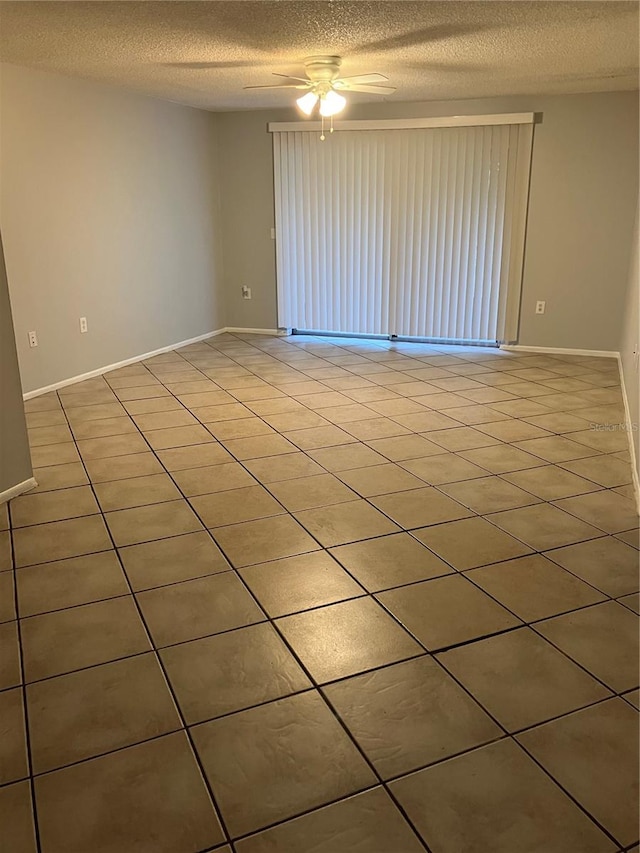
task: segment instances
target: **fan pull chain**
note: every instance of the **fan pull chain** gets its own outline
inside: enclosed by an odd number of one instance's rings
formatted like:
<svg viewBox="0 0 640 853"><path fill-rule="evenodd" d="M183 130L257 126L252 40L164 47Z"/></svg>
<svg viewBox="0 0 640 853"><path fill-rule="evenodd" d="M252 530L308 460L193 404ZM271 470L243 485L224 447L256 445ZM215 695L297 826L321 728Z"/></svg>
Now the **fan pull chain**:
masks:
<svg viewBox="0 0 640 853"><path fill-rule="evenodd" d="M321 116L321 133L320 140L323 141L325 140L324 127L324 116Z"/></svg>
<svg viewBox="0 0 640 853"><path fill-rule="evenodd" d="M334 131L333 122L333 115L331 115L330 120L330 131L331 135Z"/></svg>

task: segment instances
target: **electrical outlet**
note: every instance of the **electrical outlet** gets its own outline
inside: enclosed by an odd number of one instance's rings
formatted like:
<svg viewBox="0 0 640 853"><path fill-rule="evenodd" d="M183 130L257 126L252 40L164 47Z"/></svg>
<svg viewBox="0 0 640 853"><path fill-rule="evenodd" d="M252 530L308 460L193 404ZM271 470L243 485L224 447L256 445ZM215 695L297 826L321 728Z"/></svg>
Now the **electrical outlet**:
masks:
<svg viewBox="0 0 640 853"><path fill-rule="evenodd" d="M246 300L248 300L252 299L252 292L250 287L246 286L242 286L242 298Z"/></svg>
<svg viewBox="0 0 640 853"><path fill-rule="evenodd" d="M88 329L87 324L87 318L82 316L79 320L80 333L87 333Z"/></svg>
<svg viewBox="0 0 640 853"><path fill-rule="evenodd" d="M538 314L544 314L546 309L546 302L544 301L537 301L536 304L535 313Z"/></svg>
<svg viewBox="0 0 640 853"><path fill-rule="evenodd" d="M29 331L28 334L29 345L32 349L33 348L38 346L38 342L37 338L36 331Z"/></svg>

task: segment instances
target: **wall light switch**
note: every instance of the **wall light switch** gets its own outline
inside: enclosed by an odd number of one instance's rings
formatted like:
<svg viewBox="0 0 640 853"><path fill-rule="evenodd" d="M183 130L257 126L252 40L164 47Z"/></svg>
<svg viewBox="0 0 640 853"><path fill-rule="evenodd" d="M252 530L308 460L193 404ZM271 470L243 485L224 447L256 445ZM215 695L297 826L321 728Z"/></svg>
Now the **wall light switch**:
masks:
<svg viewBox="0 0 640 853"><path fill-rule="evenodd" d="M87 322L87 318L82 316L79 320L80 332L85 334L88 330Z"/></svg>
<svg viewBox="0 0 640 853"><path fill-rule="evenodd" d="M251 300L252 296L251 288L247 286L242 286L242 298L246 300Z"/></svg>
<svg viewBox="0 0 640 853"><path fill-rule="evenodd" d="M538 314L544 314L546 309L546 302L544 301L537 301L536 304L535 313Z"/></svg>

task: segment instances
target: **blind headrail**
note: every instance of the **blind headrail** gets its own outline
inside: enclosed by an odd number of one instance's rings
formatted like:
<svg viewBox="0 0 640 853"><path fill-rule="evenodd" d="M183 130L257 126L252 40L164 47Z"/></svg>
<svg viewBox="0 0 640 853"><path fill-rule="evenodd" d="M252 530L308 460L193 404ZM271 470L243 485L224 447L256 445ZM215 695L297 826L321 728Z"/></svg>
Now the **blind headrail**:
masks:
<svg viewBox="0 0 640 853"><path fill-rule="evenodd" d="M364 131L379 130L465 127L499 125L534 124L536 114L532 113L513 113L497 114L450 116L421 118L366 120L335 120L335 127L337 131ZM290 132L317 132L321 130L321 122L300 120L293 122L268 122L268 129L269 133Z"/></svg>

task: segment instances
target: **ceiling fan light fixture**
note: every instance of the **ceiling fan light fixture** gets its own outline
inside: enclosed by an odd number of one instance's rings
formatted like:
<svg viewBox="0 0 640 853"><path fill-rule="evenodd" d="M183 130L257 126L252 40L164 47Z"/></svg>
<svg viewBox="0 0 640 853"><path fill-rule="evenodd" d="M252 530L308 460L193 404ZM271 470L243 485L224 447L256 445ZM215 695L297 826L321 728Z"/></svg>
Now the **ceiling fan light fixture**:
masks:
<svg viewBox="0 0 640 853"><path fill-rule="evenodd" d="M310 116L316 105L319 99L318 95L314 92L308 92L300 98L298 98L296 102L298 107L305 115Z"/></svg>
<svg viewBox="0 0 640 853"><path fill-rule="evenodd" d="M334 90L330 90L320 98L320 114L324 117L331 117L341 112L345 107L347 102L345 98Z"/></svg>

